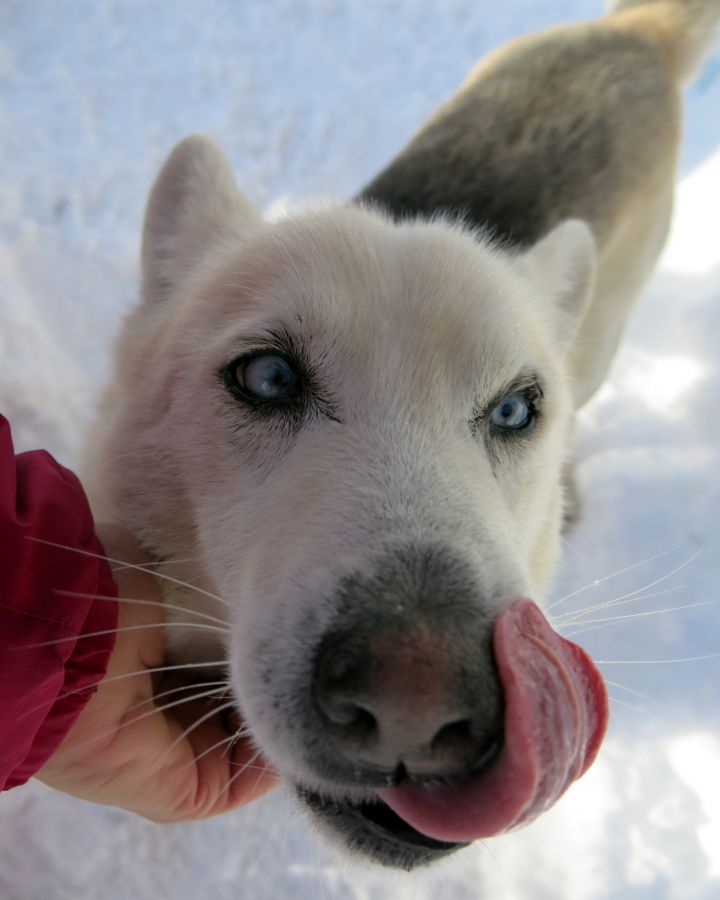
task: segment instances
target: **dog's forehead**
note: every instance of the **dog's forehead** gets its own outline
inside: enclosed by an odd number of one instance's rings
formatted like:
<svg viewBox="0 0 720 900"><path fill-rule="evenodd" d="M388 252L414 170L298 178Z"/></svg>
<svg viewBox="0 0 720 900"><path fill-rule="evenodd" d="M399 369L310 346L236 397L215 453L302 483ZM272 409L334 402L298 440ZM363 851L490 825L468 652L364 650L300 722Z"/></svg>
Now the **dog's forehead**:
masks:
<svg viewBox="0 0 720 900"><path fill-rule="evenodd" d="M510 258L475 236L447 223L408 223L397 225L363 210L349 209L307 216L268 227L228 261L213 293L222 308L223 335L215 335L224 343L263 333L287 333L301 341L311 355L340 356L349 364L374 364L378 358L410 361L431 360L437 364L464 370L483 359L482 371L492 370L495 379L511 378L527 363L528 349L537 337L520 312L523 302L521 283Z"/></svg>

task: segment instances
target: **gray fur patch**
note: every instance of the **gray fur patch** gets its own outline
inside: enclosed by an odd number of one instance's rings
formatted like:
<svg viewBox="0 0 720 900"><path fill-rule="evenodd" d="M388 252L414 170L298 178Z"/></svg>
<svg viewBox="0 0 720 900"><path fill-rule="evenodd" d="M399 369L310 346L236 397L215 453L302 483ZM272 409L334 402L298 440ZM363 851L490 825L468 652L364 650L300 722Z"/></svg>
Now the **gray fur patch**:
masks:
<svg viewBox="0 0 720 900"><path fill-rule="evenodd" d="M521 41L471 85L445 104L403 151L355 199L390 212L396 220L448 214L487 231L509 244L523 247L533 244L564 218L580 218L589 223L599 239L609 228L636 172L651 164L656 141L667 132L673 117L674 93L659 51L636 35L595 28L562 31L562 41L553 40L553 33L537 40L533 48Z"/></svg>

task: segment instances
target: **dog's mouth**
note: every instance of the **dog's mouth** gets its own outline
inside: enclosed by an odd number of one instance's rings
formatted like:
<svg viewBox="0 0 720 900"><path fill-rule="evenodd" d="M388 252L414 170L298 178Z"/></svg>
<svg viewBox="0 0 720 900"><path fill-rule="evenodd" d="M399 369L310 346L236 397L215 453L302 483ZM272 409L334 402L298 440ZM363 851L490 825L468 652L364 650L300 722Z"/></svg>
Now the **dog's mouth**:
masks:
<svg viewBox="0 0 720 900"><path fill-rule="evenodd" d="M340 833L350 848L370 857L381 864L410 870L419 865L429 864L465 846L469 842L441 841L420 832L402 818L380 799L370 802L357 803L325 798L315 792L302 788L297 788L298 795L325 825Z"/></svg>
<svg viewBox="0 0 720 900"><path fill-rule="evenodd" d="M536 605L527 599L515 602L496 619L492 645L505 700L503 745L487 763L465 778L443 781L426 781L403 778L395 786L373 789L377 802L358 803L328 799L300 789L301 798L328 824L340 830L346 838L378 858L377 843L415 855L414 865L437 858L472 841L504 833L530 822L553 805L571 784L587 770L597 755L607 724L608 710L607 694L600 674L584 650L556 634Z"/></svg>
<svg viewBox="0 0 720 900"><path fill-rule="evenodd" d="M441 840L420 831L399 815L380 796L380 788L368 788L369 799L360 800L326 797L315 791L298 786L296 790L301 800L327 825L342 833L347 843L383 863L408 869L432 862L467 845L469 841ZM439 789L462 789L467 782L492 766L501 751L501 743L498 741L488 747L482 759L474 766L472 771L460 776L439 778L435 777L412 778L402 764L392 776L387 776L389 783L400 785L410 782Z"/></svg>

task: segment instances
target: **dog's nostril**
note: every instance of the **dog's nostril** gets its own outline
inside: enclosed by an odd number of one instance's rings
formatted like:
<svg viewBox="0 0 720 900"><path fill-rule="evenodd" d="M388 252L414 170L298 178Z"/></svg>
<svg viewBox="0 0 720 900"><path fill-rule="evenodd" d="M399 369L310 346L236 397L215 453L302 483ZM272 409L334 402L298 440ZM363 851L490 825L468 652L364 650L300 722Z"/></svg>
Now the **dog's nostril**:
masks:
<svg viewBox="0 0 720 900"><path fill-rule="evenodd" d="M431 747L434 752L445 748L451 745L463 743L473 739L472 728L472 723L470 719L462 719L447 724L440 728L432 740Z"/></svg>
<svg viewBox="0 0 720 900"><path fill-rule="evenodd" d="M370 711L358 704L350 700L327 696L319 699L319 705L321 710L330 723L338 726L342 726L345 731L352 731L355 736L369 736L377 727L376 719Z"/></svg>
<svg viewBox="0 0 720 900"><path fill-rule="evenodd" d="M431 751L439 757L446 757L464 760L464 766L472 770L484 769L494 761L502 747L503 741L503 730L501 724L490 721L475 722L468 718L448 723L435 734L431 744Z"/></svg>
<svg viewBox="0 0 720 900"><path fill-rule="evenodd" d="M339 725L348 725L353 723L356 719L361 711L357 705L351 702L339 701L321 703L320 705L327 718L331 723Z"/></svg>

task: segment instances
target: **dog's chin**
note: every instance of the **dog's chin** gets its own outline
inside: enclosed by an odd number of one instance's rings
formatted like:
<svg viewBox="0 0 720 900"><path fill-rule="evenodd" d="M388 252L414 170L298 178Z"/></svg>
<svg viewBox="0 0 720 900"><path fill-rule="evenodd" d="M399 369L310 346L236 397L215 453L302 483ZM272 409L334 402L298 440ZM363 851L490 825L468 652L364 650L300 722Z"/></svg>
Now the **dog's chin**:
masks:
<svg viewBox="0 0 720 900"><path fill-rule="evenodd" d="M410 871L418 867L431 864L468 845L464 842L446 842L433 839L419 832L394 813L386 804L379 800L372 802L356 802L326 798L308 789L297 786L296 791L299 798L318 820L323 830L335 837L350 851L383 866Z"/></svg>

